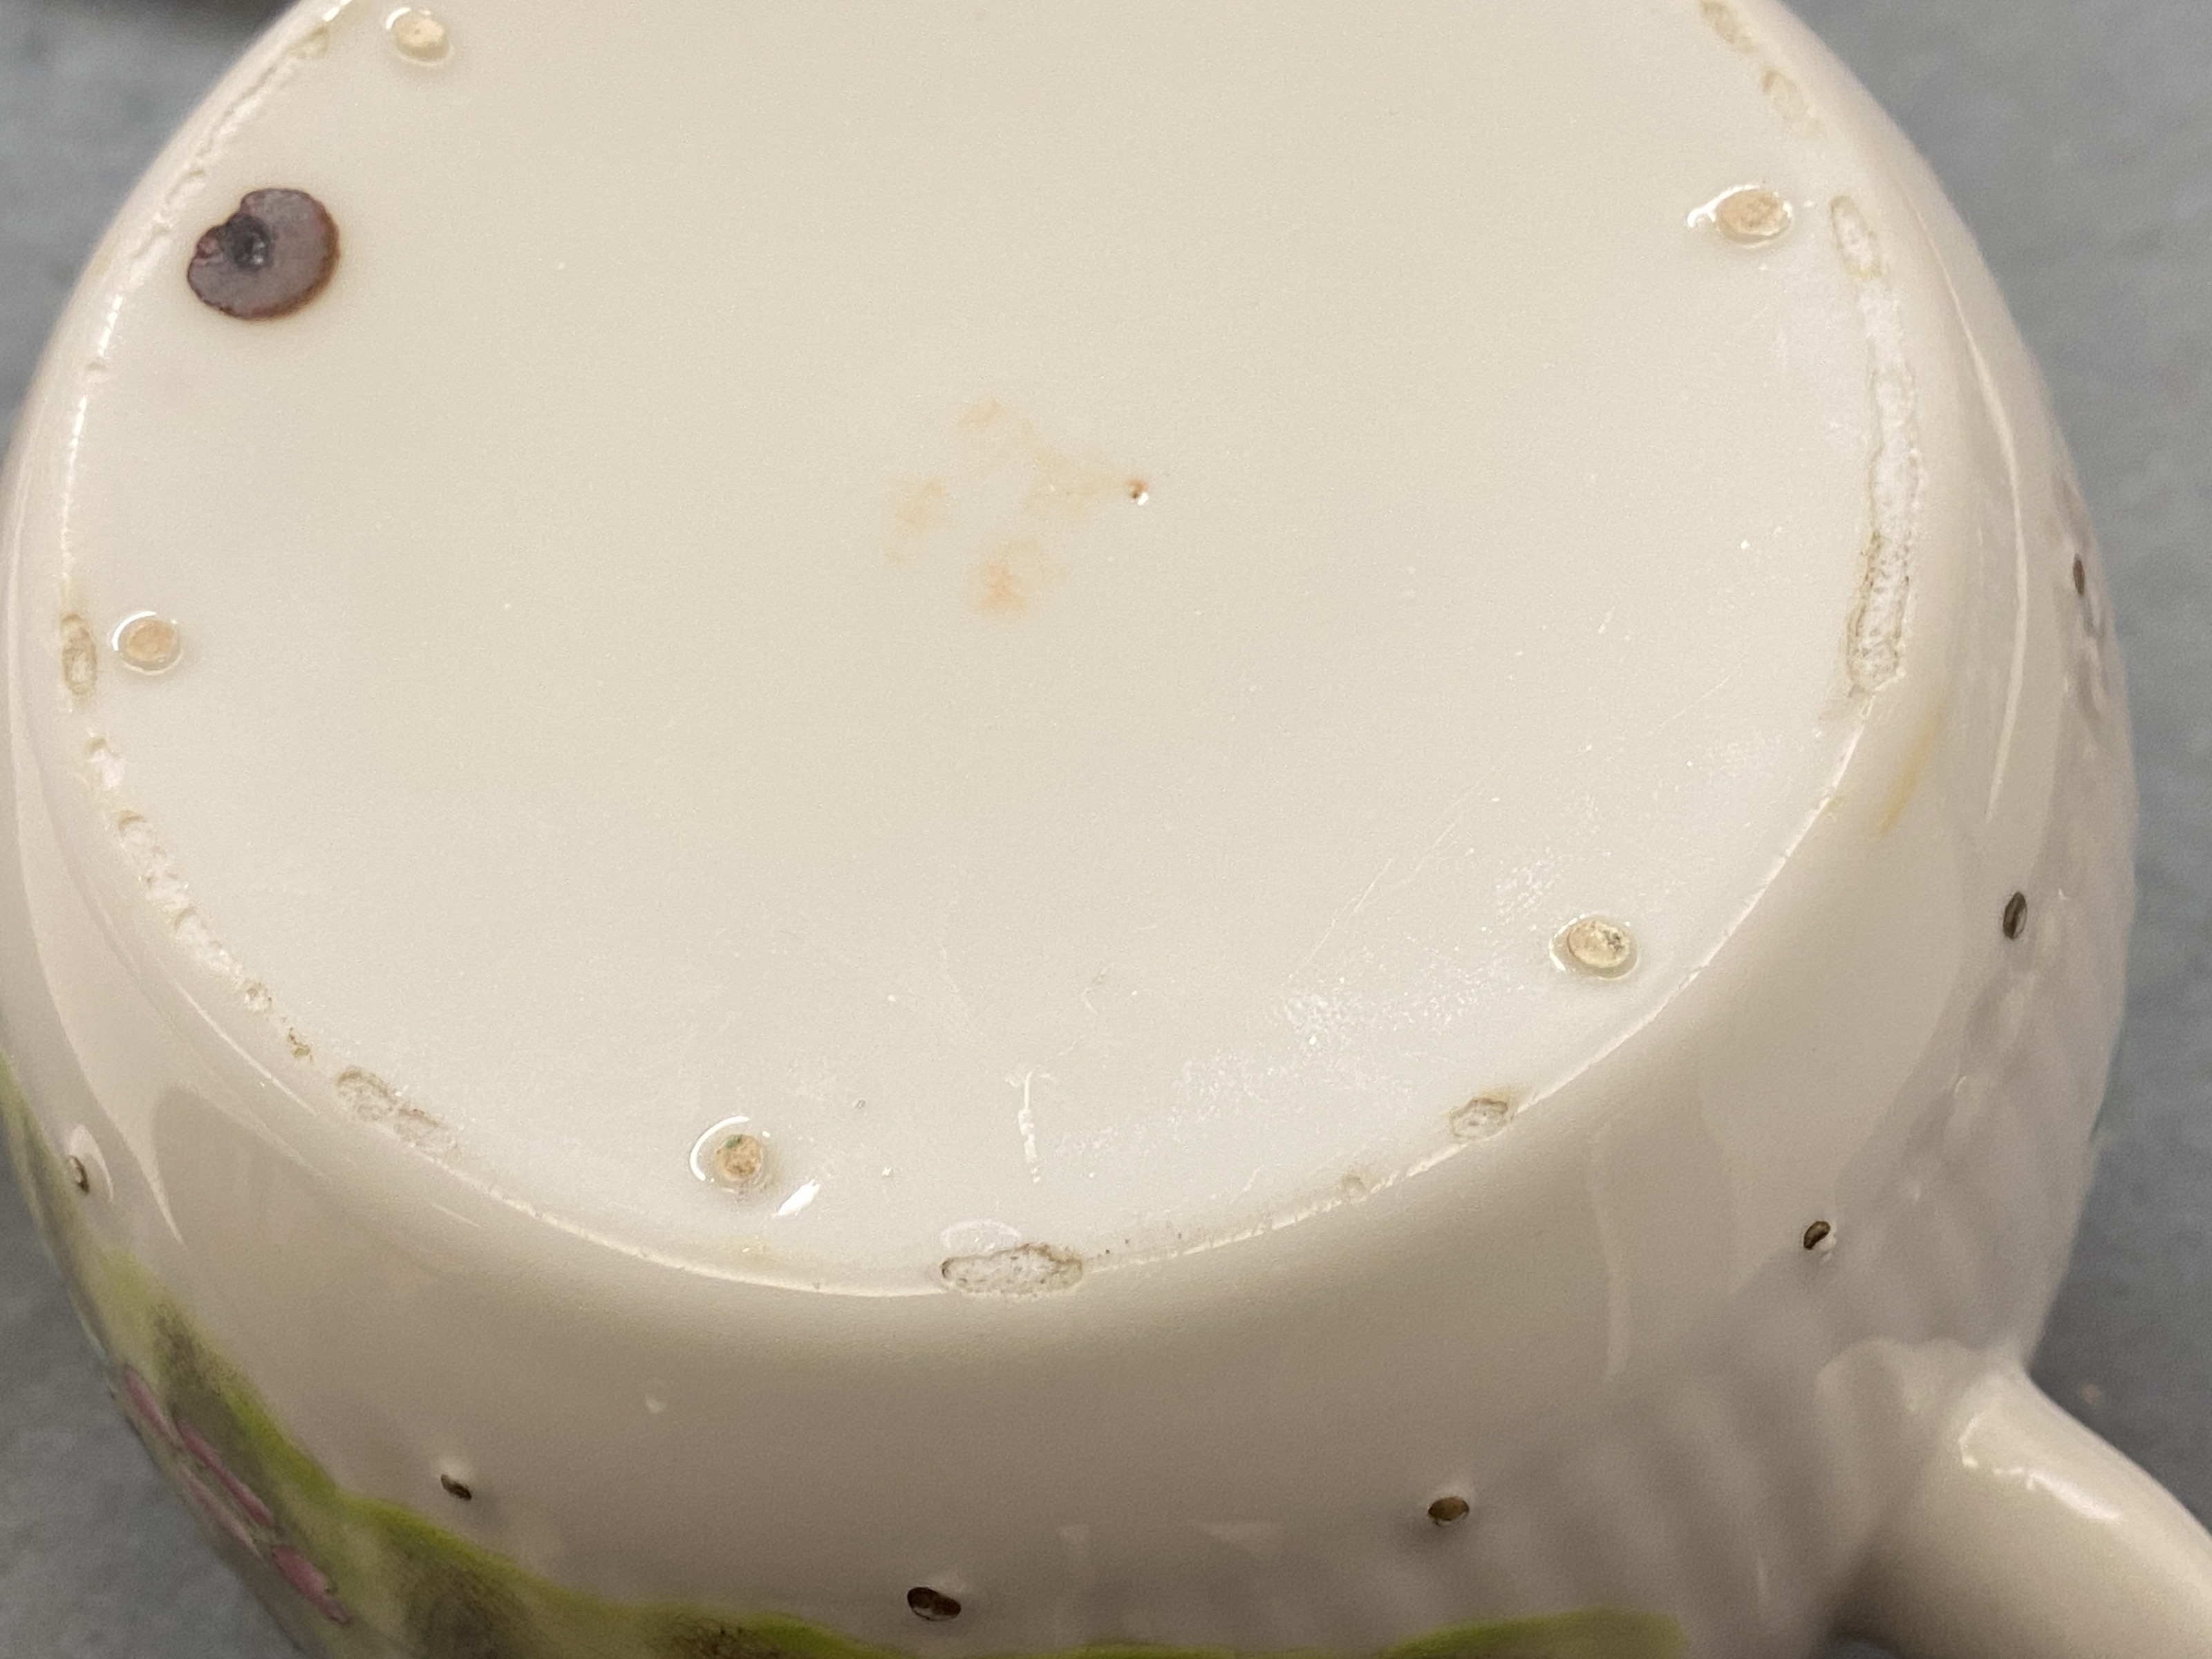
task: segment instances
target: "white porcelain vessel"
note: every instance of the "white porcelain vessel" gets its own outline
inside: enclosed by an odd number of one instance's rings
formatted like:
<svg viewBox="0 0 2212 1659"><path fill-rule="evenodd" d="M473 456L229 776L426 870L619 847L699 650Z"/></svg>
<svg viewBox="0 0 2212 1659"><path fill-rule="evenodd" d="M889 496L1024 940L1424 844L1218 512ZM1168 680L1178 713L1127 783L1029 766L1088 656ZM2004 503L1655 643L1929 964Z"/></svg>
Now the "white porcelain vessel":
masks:
<svg viewBox="0 0 2212 1659"><path fill-rule="evenodd" d="M1804 30L1764 0L1133 0L452 2L438 9L298 9L217 89L124 209L58 334L15 437L4 496L9 854L0 878L0 1030L15 1154L130 1417L204 1524L303 1644L333 1659L812 1659L1167 1650L1462 1659L1805 1655L1841 1629L1932 1659L2212 1654L2212 1540L2168 1496L2035 1393L2021 1370L2062 1270L2091 1163L2132 899L2130 761L2100 566L2045 397L1970 241L1911 150Z"/></svg>

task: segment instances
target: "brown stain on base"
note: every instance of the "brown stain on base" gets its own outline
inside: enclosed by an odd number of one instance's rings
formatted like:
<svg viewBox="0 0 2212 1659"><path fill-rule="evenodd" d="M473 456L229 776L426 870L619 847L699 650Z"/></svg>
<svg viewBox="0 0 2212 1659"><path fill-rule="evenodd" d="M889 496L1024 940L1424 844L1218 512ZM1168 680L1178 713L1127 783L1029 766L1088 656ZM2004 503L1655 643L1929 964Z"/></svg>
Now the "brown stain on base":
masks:
<svg viewBox="0 0 2212 1659"><path fill-rule="evenodd" d="M975 400L963 410L959 418L959 428L969 442L994 453L1004 453L1036 437L1034 423L996 398L988 397Z"/></svg>
<svg viewBox="0 0 2212 1659"><path fill-rule="evenodd" d="M1038 519L1061 523L1078 523L1088 518L1118 489L1127 494L1127 480L1102 463L1041 445L1030 455L1031 483L1024 503L1026 511Z"/></svg>
<svg viewBox="0 0 2212 1659"><path fill-rule="evenodd" d="M951 514L951 494L941 479L928 477L907 481L899 488L892 510L894 534L890 554L895 561L902 561L909 550L908 544L941 526Z"/></svg>
<svg viewBox="0 0 2212 1659"><path fill-rule="evenodd" d="M999 398L986 397L966 404L951 422L949 453L893 482L885 555L893 565L912 564L934 550L968 555L967 598L970 609L985 617L1009 622L1030 615L1041 599L1068 580L1068 544L1102 514L1116 504L1144 506L1152 499L1148 478L1077 447L1048 441L1031 418Z"/></svg>
<svg viewBox="0 0 2212 1659"><path fill-rule="evenodd" d="M1065 571L1054 562L1038 538L1026 536L1003 543L979 562L975 572L973 605L983 615L1010 620L1026 615L1038 599L1065 581Z"/></svg>
<svg viewBox="0 0 2212 1659"><path fill-rule="evenodd" d="M1885 837L1895 829L1915 796L1935 752L1945 723L1946 708L1941 704L1930 711L1893 788L1876 831L1877 838Z"/></svg>

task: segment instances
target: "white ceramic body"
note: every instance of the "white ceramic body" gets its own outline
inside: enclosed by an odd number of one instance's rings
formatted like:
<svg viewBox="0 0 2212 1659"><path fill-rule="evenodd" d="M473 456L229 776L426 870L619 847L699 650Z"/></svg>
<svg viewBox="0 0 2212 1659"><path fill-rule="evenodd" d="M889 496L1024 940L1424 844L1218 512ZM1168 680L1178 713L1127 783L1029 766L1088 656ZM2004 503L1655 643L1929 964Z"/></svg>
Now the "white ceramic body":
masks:
<svg viewBox="0 0 2212 1659"><path fill-rule="evenodd" d="M63 525L80 373L184 160L325 26L304 13L279 27L125 211L26 408L5 498L12 801L0 909L0 1040L28 1104L19 1156L120 1376L153 1379L141 1427L293 1629L339 1655L733 1653L830 1639L940 1655L1048 1651L1104 1642L1369 1654L1444 1631L1454 1652L1788 1656L1847 1626L1941 1654L2212 1652L2207 1543L2176 1506L2036 1401L2019 1370L2055 1291L2083 1195L2120 998L2134 816L2124 713L2098 562L2042 390L1971 244L1923 167L1833 62L1778 9L1680 6L1752 77L1783 76L1865 178L1848 212L1880 229L1879 260L1851 273L1902 334L1869 350L1877 392L1887 349L1911 369L1923 478L1901 668L1839 703L1845 759L1737 923L1656 1011L1486 1138L1413 1177L1351 1182L1297 1222L1090 1273L1067 1295L859 1297L706 1274L554 1226L335 1112L198 1010L127 865L103 867L59 822L84 809L37 760L58 672L45 601L19 575ZM207 1461L172 1437L187 1411L222 1412L284 1496L241 1524ZM346 1621L317 1613L283 1537L292 1537ZM958 1598L957 1621L917 1622L911 1586ZM1844 218L1799 225L1855 259ZM1455 1497L1472 1512L1440 1527L1428 1506Z"/></svg>

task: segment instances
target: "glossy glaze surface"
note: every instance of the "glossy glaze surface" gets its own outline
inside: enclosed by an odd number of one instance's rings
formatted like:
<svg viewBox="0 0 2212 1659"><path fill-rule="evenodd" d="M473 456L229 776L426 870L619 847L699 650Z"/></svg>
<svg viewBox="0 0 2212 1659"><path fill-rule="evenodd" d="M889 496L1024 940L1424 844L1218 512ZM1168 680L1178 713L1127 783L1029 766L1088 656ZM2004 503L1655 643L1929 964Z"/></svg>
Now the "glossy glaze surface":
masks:
<svg viewBox="0 0 2212 1659"><path fill-rule="evenodd" d="M86 1091L123 1219L105 1224L203 1310L288 1428L349 1489L420 1509L459 1458L472 1495L464 1529L501 1553L606 1593L769 1606L869 1638L924 1640L900 1601L906 1582L956 1586L958 1625L925 1638L958 1650L1039 1648L1102 1635L1366 1651L1471 1614L1644 1606L1680 1620L1698 1651L1789 1651L1819 1629L1849 1588L1858 1550L1910 1475L1948 1396L1916 1406L1891 1349L1944 1339L2003 1354L2025 1342L2055 1276L2081 1187L2125 913L2125 754L2105 657L2100 578L2029 374L1967 247L1893 142L1781 18L1715 8L1589 8L1577 27L1627 20L1717 85L1740 89L1741 143L1796 147L1819 187L1799 198L1784 250L1808 262L1785 290L1814 345L1850 353L1816 374L1809 405L1859 436L1835 466L1817 583L1756 594L1641 588L1619 518L1607 577L1647 611L1594 678L1547 659L1540 714L1492 738L1524 757L1516 805L1558 812L1569 850L1659 883L1639 904L1585 900L1523 928L1518 957L1547 1006L1486 1046L1552 1043L1558 1078L1499 1086L1503 1063L1424 1107L1431 1146L1345 1170L1317 1201L1261 1212L1299 1224L1201 1255L1068 1249L1050 1231L940 1235L926 1251L904 1248L908 1306L869 1309L773 1290L788 1261L675 1273L648 1215L633 1234L534 1204L422 1093L291 1018L137 788L146 744L81 722L204 717L153 748L188 759L208 733L207 687L221 685L190 617L251 614L268 585L196 606L166 596L191 652L171 676L73 682L72 589L42 613L22 597L41 557L73 557L69 520L93 429L65 337L17 502L16 692L24 854L43 969L68 1042L20 998L9 1017L27 1083L57 1126ZM1682 743L1709 764L1733 732L1741 785L1760 752L1829 756L1833 775L1795 796L1787 832L1646 834L1648 818L1591 812L1577 701L1605 691L1607 665L1706 675L1712 645L1674 653L1733 602L1798 642L1772 660L1810 698L1820 728L1809 737L1787 698L1735 702L1717 689ZM224 142L279 134L285 97L374 32L296 33L241 75L253 121ZM1725 506L1711 444L1767 432L1626 400L1699 511ZM1355 758L1430 790L1467 763L1457 727L1394 726L1382 661L1362 737L1396 732ZM256 671L287 674L286 699L371 709L390 752L416 764L435 721L318 680L313 650L263 650ZM939 1151L1068 1222L1115 1205L1027 1191L1022 1112L994 1154L963 1163L961 1119ZM1618 981L1552 959L1577 915L1620 919L1638 950L1636 971ZM1328 1161L1365 1145L1356 1088L1281 1119L1283 1137ZM912 644L945 655L998 624L1066 615L1074 575L1021 617L996 615L994 582ZM1170 1171L1204 1193L1253 1171L1252 1130L1269 1097L1244 1088L1228 1151ZM689 1171L696 1126L641 1137L697 1217L730 1216ZM1701 194L1665 244L1761 272L1765 255L1724 242ZM1536 610L1578 615L1571 541L1522 574ZM1664 808L1652 773L1683 755L1661 733L1602 775ZM1305 885L1224 890L1251 926L1322 902ZM386 835L359 869L450 868ZM342 621L406 608L421 584L356 592ZM1440 1534L1424 1512L1468 1492L1480 1524ZM345 650L398 637L389 625L309 630ZM1612 726L1643 731L1642 688L1613 687ZM531 968L587 995L596 980L541 951ZM1277 649L1303 665L1281 594L1268 595ZM169 799L212 812L204 775L178 774ZM1146 473L1142 514L1166 506L1169 465ZM1569 963L1620 966L1615 946L1566 946ZM943 1273L939 1249L986 1259L981 1279ZM520 1413L496 1378L529 1376L543 1389ZM115 400L119 422L160 410L146 392ZM1641 273L1694 293L1705 267ZM1351 495L1391 505L1372 465ZM1064 850L1089 817L1060 801ZM153 537L116 535L123 568ZM409 820L445 837L466 815ZM1448 873L1410 858L1410 888Z"/></svg>
<svg viewBox="0 0 2212 1659"><path fill-rule="evenodd" d="M1285 1224L1452 1154L1451 1111L1476 1096L1539 1097L1659 1009L1721 940L1826 798L1902 623L1904 526L1877 571L1856 523L1917 509L1911 431L1878 441L1866 330L1894 327L1838 258L1830 203L1865 175L1776 115L1746 67L1666 7L1533 15L1414 4L1383 27L1338 6L697 13L681 54L659 29L483 6L441 18L461 44L428 70L356 9L279 56L157 210L175 224L116 258L53 500L20 580L105 643L127 612L177 618L184 655L158 676L95 650L96 692L43 739L49 790L97 757L99 804L185 925L185 990L293 1087L382 1121L467 1182L592 1238L744 1278L930 1294L944 1258L1031 1242L1097 1262L1162 1255ZM271 179L329 205L345 252L311 305L248 327L174 281L175 252ZM1553 938L1585 914L1632 918L1638 971L1602 993L1554 964ZM744 1208L691 1178L694 1140L742 1117L773 1156ZM1701 209L1748 180L1788 189L1804 222L1747 241Z"/></svg>

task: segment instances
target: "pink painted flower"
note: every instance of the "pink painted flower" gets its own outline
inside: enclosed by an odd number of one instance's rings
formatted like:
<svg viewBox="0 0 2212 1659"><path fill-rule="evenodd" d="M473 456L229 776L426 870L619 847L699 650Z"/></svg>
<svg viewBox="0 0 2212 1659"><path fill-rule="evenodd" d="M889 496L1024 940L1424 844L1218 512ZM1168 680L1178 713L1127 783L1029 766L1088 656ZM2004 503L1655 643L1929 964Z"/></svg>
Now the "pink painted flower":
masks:
<svg viewBox="0 0 2212 1659"><path fill-rule="evenodd" d="M179 1472L185 1493L194 1505L210 1522L250 1551L258 1551L255 1536L244 1518L194 1471L185 1468Z"/></svg>
<svg viewBox="0 0 2212 1659"><path fill-rule="evenodd" d="M294 1589L312 1603L330 1621L343 1625L350 1622L350 1614L336 1595L333 1582L307 1557L289 1545L277 1544L270 1550L269 1559Z"/></svg>
<svg viewBox="0 0 2212 1659"><path fill-rule="evenodd" d="M144 1428L151 1430L161 1440L173 1447L180 1444L179 1437L149 1382L134 1368L125 1367L120 1377L127 1410Z"/></svg>
<svg viewBox="0 0 2212 1659"><path fill-rule="evenodd" d="M275 1516L268 1504L228 1468L212 1444L179 1418L175 1427L185 1449L209 1473L214 1475L246 1516L256 1525L265 1529L275 1526Z"/></svg>

